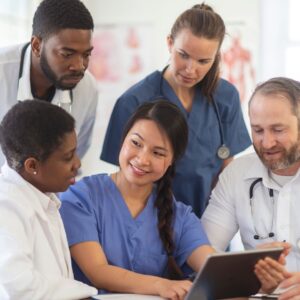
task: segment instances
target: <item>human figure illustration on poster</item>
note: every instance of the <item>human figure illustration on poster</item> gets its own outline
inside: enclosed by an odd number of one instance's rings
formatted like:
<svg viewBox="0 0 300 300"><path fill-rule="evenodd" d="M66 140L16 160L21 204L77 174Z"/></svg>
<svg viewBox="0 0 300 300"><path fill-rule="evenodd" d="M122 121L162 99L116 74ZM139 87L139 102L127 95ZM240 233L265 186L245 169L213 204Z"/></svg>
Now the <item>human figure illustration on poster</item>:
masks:
<svg viewBox="0 0 300 300"><path fill-rule="evenodd" d="M236 86L240 94L240 98L242 103L247 100L249 94L253 88L255 84L256 76L253 59L253 54L251 50L245 47L242 43L242 39L240 34L234 34L229 37L228 45L222 52L222 76L230 82Z"/></svg>

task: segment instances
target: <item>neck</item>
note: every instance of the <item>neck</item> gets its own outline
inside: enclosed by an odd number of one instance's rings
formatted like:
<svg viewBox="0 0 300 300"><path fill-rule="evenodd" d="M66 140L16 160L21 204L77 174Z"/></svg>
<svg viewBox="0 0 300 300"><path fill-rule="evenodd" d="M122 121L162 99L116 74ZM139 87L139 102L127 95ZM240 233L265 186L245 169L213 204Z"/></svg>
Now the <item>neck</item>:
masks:
<svg viewBox="0 0 300 300"><path fill-rule="evenodd" d="M183 87L178 85L175 81L171 72L169 68L167 68L163 76L164 78L169 84L172 88L178 98L181 102L184 107L187 111L191 111L193 101L195 93L195 89L194 87L188 88L190 87Z"/></svg>
<svg viewBox="0 0 300 300"><path fill-rule="evenodd" d="M142 204L146 205L147 201L148 198L152 191L153 185L153 184L139 186L135 184L128 182L122 173L122 171L120 171L111 175L112 179L115 183L122 195L124 199L128 204L128 202L135 203L140 205Z"/></svg>

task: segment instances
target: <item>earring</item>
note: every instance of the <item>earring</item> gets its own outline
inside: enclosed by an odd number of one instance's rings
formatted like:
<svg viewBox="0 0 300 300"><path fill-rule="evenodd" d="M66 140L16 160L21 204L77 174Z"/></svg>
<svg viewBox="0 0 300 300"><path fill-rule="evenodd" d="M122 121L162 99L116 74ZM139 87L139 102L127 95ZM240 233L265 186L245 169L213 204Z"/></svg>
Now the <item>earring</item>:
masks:
<svg viewBox="0 0 300 300"><path fill-rule="evenodd" d="M36 175L37 175L37 171L34 171L33 174Z"/></svg>

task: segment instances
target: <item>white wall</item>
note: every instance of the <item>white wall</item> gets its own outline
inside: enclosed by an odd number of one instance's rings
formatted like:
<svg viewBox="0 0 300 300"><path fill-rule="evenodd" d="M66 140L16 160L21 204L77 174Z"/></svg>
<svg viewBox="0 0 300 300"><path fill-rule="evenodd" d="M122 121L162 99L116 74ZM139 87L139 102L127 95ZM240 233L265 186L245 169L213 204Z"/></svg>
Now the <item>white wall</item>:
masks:
<svg viewBox="0 0 300 300"><path fill-rule="evenodd" d="M158 69L162 69L168 61L168 53L166 43L166 38L177 16L185 10L200 2L188 0L128 0L124 1L114 0L85 0L84 2L91 12L95 21L95 25L112 24L136 24L145 23L153 25L153 45L152 49L153 53L153 70ZM244 38L246 44L249 43L249 47L254 47L253 51L255 67L259 73L259 50L258 46L260 38L259 34L260 14L260 0L254 0L250 1L246 0L212 0L205 2L214 8L222 17L229 27L235 24L241 24L247 26L247 34ZM97 122L94 130L93 143L90 150L82 162L83 168L83 175L99 172L113 172L116 168L104 162L99 160L101 147L110 112L117 97L125 90L122 86L119 91L114 90L114 94L101 93L99 101Z"/></svg>

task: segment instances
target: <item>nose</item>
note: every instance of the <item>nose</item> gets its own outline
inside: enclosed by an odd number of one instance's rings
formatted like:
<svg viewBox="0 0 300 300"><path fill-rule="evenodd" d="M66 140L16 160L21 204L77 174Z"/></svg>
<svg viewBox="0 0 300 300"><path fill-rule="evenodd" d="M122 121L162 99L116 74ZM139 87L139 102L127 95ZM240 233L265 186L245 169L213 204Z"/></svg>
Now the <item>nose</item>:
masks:
<svg viewBox="0 0 300 300"><path fill-rule="evenodd" d="M262 142L261 140L262 146L266 149L270 149L276 145L276 140L274 135L270 132L265 131L263 136L262 137Z"/></svg>
<svg viewBox="0 0 300 300"><path fill-rule="evenodd" d="M85 70L87 66L85 64L85 59L80 55L76 55L73 60L72 60L70 65L69 68L71 71L80 72L84 71Z"/></svg>
<svg viewBox="0 0 300 300"><path fill-rule="evenodd" d="M75 172L76 170L76 173L81 166L81 162L77 154L75 152L74 156L73 167L72 167Z"/></svg>
<svg viewBox="0 0 300 300"><path fill-rule="evenodd" d="M142 166L146 166L150 164L150 153L149 155L148 151L141 151L138 155L138 163Z"/></svg>
<svg viewBox="0 0 300 300"><path fill-rule="evenodd" d="M193 59L189 58L186 63L186 72L189 73L193 73L195 70L195 65Z"/></svg>

